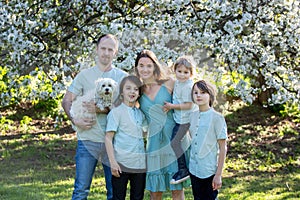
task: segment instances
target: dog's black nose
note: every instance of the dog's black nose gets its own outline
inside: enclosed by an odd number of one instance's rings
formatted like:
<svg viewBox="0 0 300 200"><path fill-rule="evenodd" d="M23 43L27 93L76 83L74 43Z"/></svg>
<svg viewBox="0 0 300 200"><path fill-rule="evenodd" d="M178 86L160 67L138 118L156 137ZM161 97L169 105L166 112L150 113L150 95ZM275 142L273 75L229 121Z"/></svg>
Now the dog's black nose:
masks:
<svg viewBox="0 0 300 200"><path fill-rule="evenodd" d="M110 90L107 88L104 90L107 92Z"/></svg>

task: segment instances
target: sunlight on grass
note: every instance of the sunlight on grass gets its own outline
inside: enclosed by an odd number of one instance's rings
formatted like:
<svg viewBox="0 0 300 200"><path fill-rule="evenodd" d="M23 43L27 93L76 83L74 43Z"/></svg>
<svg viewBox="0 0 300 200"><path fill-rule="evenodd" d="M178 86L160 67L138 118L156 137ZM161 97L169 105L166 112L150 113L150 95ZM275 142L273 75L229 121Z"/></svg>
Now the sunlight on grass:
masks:
<svg viewBox="0 0 300 200"><path fill-rule="evenodd" d="M71 196L72 190L71 186L73 185L73 179L68 179L70 180L60 180L55 182L49 183L44 183L40 181L36 181L15 185L4 185L0 190L0 198L1 196L5 197L2 199L14 199L18 200L23 199L37 200L46 199L67 199ZM10 191L10 193L6 193L5 191Z"/></svg>
<svg viewBox="0 0 300 200"><path fill-rule="evenodd" d="M282 174L283 175L278 175L276 173L268 175L253 175L243 176L242 178L234 177L229 178L225 178L223 182L224 182L225 188L221 192L218 199L228 199L232 200L247 199L259 199L263 200L270 199L296 199L300 197L300 193L298 184L299 180L299 175L293 173L288 175Z"/></svg>
<svg viewBox="0 0 300 200"><path fill-rule="evenodd" d="M244 105L239 103L230 107L226 116L229 131L228 152L224 172L223 185L219 193L219 200L293 200L300 199L300 153L299 136L295 124L289 122L285 119L281 119L272 113L262 112L260 107ZM75 163L74 159L76 147L76 136L75 132L68 133L52 131L43 133L32 133L9 135L0 135L0 200L66 200L71 199L73 188L75 172ZM106 199L106 191L102 167L98 164L88 200L99 200ZM187 200L193 199L191 188L185 188L185 196ZM172 200L170 191L163 193L163 200ZM145 191L145 200L149 200L149 191Z"/></svg>

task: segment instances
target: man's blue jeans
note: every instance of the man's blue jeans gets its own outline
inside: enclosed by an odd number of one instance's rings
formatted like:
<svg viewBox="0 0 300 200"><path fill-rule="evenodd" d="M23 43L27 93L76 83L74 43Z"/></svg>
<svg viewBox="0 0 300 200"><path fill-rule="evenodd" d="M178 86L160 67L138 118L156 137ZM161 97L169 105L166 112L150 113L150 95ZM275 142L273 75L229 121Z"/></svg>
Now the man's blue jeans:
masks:
<svg viewBox="0 0 300 200"><path fill-rule="evenodd" d="M104 171L106 184L107 194L107 200L111 200L113 196L112 192L112 188L111 177L112 177L111 170L109 164L108 158L105 147L105 143L78 140L78 144L76 152L76 174L73 194L72 196L72 200L82 200L87 199L91 184L93 176L98 160L102 162L103 169Z"/></svg>

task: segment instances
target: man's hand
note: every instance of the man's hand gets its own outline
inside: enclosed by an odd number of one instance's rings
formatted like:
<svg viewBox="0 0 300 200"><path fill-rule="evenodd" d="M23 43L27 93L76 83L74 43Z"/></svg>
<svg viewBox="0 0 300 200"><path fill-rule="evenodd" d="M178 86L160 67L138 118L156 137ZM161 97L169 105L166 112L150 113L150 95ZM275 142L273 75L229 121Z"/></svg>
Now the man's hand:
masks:
<svg viewBox="0 0 300 200"><path fill-rule="evenodd" d="M96 122L96 119L94 118L84 118L86 119L80 118L73 118L73 120L72 120L74 125L81 129L86 130L90 129Z"/></svg>
<svg viewBox="0 0 300 200"><path fill-rule="evenodd" d="M96 105L94 101L90 101L88 102L83 102L82 105L89 113L96 113Z"/></svg>

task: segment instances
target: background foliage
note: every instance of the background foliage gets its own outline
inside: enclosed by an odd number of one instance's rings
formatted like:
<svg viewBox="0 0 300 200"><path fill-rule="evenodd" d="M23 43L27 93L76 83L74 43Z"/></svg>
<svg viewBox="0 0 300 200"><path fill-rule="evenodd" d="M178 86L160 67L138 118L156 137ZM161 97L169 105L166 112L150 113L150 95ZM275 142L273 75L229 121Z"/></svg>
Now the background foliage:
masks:
<svg viewBox="0 0 300 200"><path fill-rule="evenodd" d="M281 104L288 101L299 106L300 89L299 76L300 17L299 0L252 0L248 1L236 0L192 0L188 1L178 0L173 1L167 0L123 0L119 1L113 0L39 0L19 1L14 0L0 2L0 54L1 58L0 73L2 78L0 82L1 98L0 102L2 106L19 103L25 100L37 101L49 98L59 98L80 68L88 67L94 64L95 41L102 33L112 33L117 35L120 40L120 51L115 63L119 67L131 72L136 52L144 48L152 49L164 63L169 64L179 55L186 54L193 55L199 67L198 76L211 79L217 83L222 91L228 95L240 98L246 102L251 103L256 100L266 105Z"/></svg>
<svg viewBox="0 0 300 200"><path fill-rule="evenodd" d="M223 185L219 199L300 199L299 177L300 155L299 145L300 117L299 107L300 87L299 69L300 25L300 6L298 0L158 0L10 0L0 2L0 132L0 199L69 199L72 192L75 168L74 161L76 137L60 108L60 101L67 87L79 70L93 65L95 57L95 42L100 35L106 33L116 34L120 41L119 53L115 62L116 66L131 72L136 53L145 48L153 50L167 67L180 55L187 54L194 56L198 67L195 79L206 78L215 82L227 101L221 98L218 109L222 111L228 123L229 139L228 144L229 152L224 173ZM92 187L90 199L105 199L105 188L102 170L98 169ZM191 189L186 189L186 199L192 199ZM170 193L165 193L164 199L170 199ZM260 104L268 106L272 109L263 108ZM145 192L147 200L150 194ZM244 102L235 100L241 98Z"/></svg>

